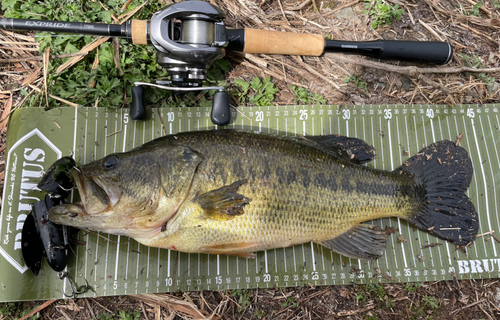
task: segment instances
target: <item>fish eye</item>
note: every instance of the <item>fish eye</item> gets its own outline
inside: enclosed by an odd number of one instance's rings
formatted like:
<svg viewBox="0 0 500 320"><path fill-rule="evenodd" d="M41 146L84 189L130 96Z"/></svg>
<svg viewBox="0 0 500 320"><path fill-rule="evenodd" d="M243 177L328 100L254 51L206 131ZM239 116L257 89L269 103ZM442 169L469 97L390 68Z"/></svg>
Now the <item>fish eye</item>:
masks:
<svg viewBox="0 0 500 320"><path fill-rule="evenodd" d="M118 164L118 158L115 156L113 155L103 159L102 164L102 168L107 170L114 169Z"/></svg>

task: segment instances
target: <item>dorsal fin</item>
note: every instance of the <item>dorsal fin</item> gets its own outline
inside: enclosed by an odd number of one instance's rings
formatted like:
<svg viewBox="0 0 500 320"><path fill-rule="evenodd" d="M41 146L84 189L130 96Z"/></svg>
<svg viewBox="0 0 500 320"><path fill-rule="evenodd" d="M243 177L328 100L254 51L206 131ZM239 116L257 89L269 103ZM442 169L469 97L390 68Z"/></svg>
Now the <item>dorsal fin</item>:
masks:
<svg viewBox="0 0 500 320"><path fill-rule="evenodd" d="M344 161L348 161L355 164L361 164L366 163L374 159L375 155L375 149L364 141L360 139L337 135L328 135L324 136L306 136L304 141L302 142L319 149Z"/></svg>

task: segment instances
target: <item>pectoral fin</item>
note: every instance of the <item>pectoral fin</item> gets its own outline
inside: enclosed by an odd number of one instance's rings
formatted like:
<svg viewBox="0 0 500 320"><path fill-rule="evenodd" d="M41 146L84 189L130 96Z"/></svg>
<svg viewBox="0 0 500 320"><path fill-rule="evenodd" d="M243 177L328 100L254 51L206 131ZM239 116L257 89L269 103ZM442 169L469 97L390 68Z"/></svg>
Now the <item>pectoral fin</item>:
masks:
<svg viewBox="0 0 500 320"><path fill-rule="evenodd" d="M251 200L237 193L238 188L248 181L245 179L209 192L198 196L195 200L201 207L208 218L219 220L227 220L244 213L244 206L248 204Z"/></svg>
<svg viewBox="0 0 500 320"><path fill-rule="evenodd" d="M250 243L226 244L219 245L207 246L201 248L202 252L212 254L216 254L231 255L243 258L255 258L255 253L243 251L244 250L250 250L253 248L257 247L257 243L250 242Z"/></svg>
<svg viewBox="0 0 500 320"><path fill-rule="evenodd" d="M385 231L373 225L360 224L355 226L336 238L320 242L319 243L332 250L344 256L356 259L375 260L384 254L386 248L387 236Z"/></svg>

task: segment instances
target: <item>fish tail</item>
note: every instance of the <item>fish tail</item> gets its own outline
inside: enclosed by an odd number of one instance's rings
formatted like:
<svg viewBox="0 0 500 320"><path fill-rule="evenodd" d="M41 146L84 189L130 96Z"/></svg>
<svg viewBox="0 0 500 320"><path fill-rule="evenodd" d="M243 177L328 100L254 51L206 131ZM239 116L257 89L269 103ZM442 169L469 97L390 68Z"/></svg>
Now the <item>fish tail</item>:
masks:
<svg viewBox="0 0 500 320"><path fill-rule="evenodd" d="M406 219L413 225L442 239L453 242L458 245L465 245L475 240L479 225L478 216L474 206L466 194L472 178L473 170L472 162L465 149L450 141L439 141L425 148L408 160L394 172L406 172L412 175L416 184L416 191L419 203Z"/></svg>

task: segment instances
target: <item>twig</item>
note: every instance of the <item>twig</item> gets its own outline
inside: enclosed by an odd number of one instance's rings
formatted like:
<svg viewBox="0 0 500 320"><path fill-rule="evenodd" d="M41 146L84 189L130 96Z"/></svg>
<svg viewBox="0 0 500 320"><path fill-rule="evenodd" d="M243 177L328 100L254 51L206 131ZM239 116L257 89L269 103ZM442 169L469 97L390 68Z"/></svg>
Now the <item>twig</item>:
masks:
<svg viewBox="0 0 500 320"><path fill-rule="evenodd" d="M487 299L485 298L483 299L470 304L458 309L451 312L450 311L450 316L456 313L457 313L462 310L473 306L483 302Z"/></svg>
<svg viewBox="0 0 500 320"><path fill-rule="evenodd" d="M493 234L491 235L496 242L500 243L500 239L498 238Z"/></svg>
<svg viewBox="0 0 500 320"><path fill-rule="evenodd" d="M484 233L476 235L476 237L481 237L486 235L490 235L494 233L495 231L493 230L485 233Z"/></svg>
<svg viewBox="0 0 500 320"><path fill-rule="evenodd" d="M31 312L20 318L17 320L24 320L29 318L36 314L38 312L42 310L54 302L58 300L56 299L52 299L54 300L49 300L45 302L41 305L35 309Z"/></svg>
<svg viewBox="0 0 500 320"><path fill-rule="evenodd" d="M296 7L286 7L286 10L295 11L299 11L305 8L311 1L312 0L306 0L298 6Z"/></svg>
<svg viewBox="0 0 500 320"><path fill-rule="evenodd" d="M0 49L10 50L17 51L31 51L36 52L34 51L38 52L40 50L37 48L27 48L23 47L19 48L9 47L0 47Z"/></svg>
<svg viewBox="0 0 500 320"><path fill-rule="evenodd" d="M47 95L52 98L67 104L74 107L79 107L79 105L68 101L59 97L49 94ZM32 85L29 85L32 89L40 93L43 93L43 91L37 87Z"/></svg>
<svg viewBox="0 0 500 320"><path fill-rule="evenodd" d="M442 243L431 243L433 244L426 245L421 247L421 249L424 249L440 245L442 245Z"/></svg>
<svg viewBox="0 0 500 320"><path fill-rule="evenodd" d="M44 82L43 82L45 94L46 104L47 109L49 109L48 89L47 82L48 75L49 61L50 51L50 47L47 47L43 56L44 57L43 64L43 78Z"/></svg>
<svg viewBox="0 0 500 320"><path fill-rule="evenodd" d="M376 307L374 306L376 305L372 305L362 309L353 310L349 311L342 311L338 313L337 312L337 316L348 316L368 311Z"/></svg>
<svg viewBox="0 0 500 320"><path fill-rule="evenodd" d="M415 77L434 87L439 89L448 94L452 93L449 89L438 83L424 76L423 74L432 73L451 73L470 72L487 73L500 72L500 68L487 68L477 69L468 67L450 68L420 68L413 66L402 67L368 60L352 56L348 57L342 54L328 53L337 60L347 63L352 63L372 68L381 69L390 72L395 72L405 74L409 76Z"/></svg>
<svg viewBox="0 0 500 320"><path fill-rule="evenodd" d="M439 40L442 41L446 41L440 37L430 26L423 21L419 19L419 23L427 29L432 34Z"/></svg>
<svg viewBox="0 0 500 320"><path fill-rule="evenodd" d="M63 71L72 66L84 58L84 56L108 40L109 40L110 37L99 37L89 44L83 47L79 52L81 55L72 58L61 65L60 65L56 71L57 75Z"/></svg>
<svg viewBox="0 0 500 320"><path fill-rule="evenodd" d="M490 320L494 320L489 314L489 313L485 311L487 310L484 310L482 306L480 304L478 305L479 307L483 312L484 313L485 313Z"/></svg>
<svg viewBox="0 0 500 320"><path fill-rule="evenodd" d="M340 88L337 84L326 77L307 64L302 61L301 61L300 57L295 56L291 56L294 60L310 72L310 73L319 77L331 84L332 86L338 90L340 90Z"/></svg>
<svg viewBox="0 0 500 320"><path fill-rule="evenodd" d="M234 106L230 106L233 108L244 117L251 122L252 122L252 119L247 116L246 114L239 110L240 109Z"/></svg>
<svg viewBox="0 0 500 320"><path fill-rule="evenodd" d="M13 100L12 94L11 94L8 99L5 105L4 109L2 113L3 118L0 118L0 133L2 133L7 123L7 120L11 112L11 111Z"/></svg>
<svg viewBox="0 0 500 320"><path fill-rule="evenodd" d="M157 113L160 119L161 124L162 124L163 133L164 137L166 135L166 131L164 123L163 118L159 110L159 106L155 109L157 109Z"/></svg>
<svg viewBox="0 0 500 320"><path fill-rule="evenodd" d="M113 57L116 68L118 69L121 76L122 76L125 74L121 65L119 49L120 49L120 45L117 37L113 38L112 47L113 45Z"/></svg>
<svg viewBox="0 0 500 320"><path fill-rule="evenodd" d="M7 59L2 59L1 58L0 63L9 63L24 62L39 61L43 61L44 57L42 56L34 56L32 57L17 58ZM57 55L52 55L51 54L50 59L57 59L68 58L78 56L83 56L87 54L85 53L78 52L78 53L65 54Z"/></svg>
<svg viewBox="0 0 500 320"><path fill-rule="evenodd" d="M467 29L476 34L486 38L491 41L495 43L496 45L497 41L485 34L480 32L473 28L463 23L460 23L459 25Z"/></svg>
<svg viewBox="0 0 500 320"><path fill-rule="evenodd" d="M464 134L462 132L458 137L456 142L455 145L458 146L459 146L459 145L461 141L461 138L462 140Z"/></svg>
<svg viewBox="0 0 500 320"><path fill-rule="evenodd" d="M144 308L144 302L141 301L141 308L142 312L144 315L144 319L149 320L148 314L146 312L146 308Z"/></svg>
<svg viewBox="0 0 500 320"><path fill-rule="evenodd" d="M289 21L286 16L284 11L283 8L281 1L282 0L278 0L278 3L282 13L284 20L288 23L286 24L291 25Z"/></svg>
<svg viewBox="0 0 500 320"><path fill-rule="evenodd" d="M72 320L70 316L69 318L69 316L64 310L59 307L56 307L57 310L68 320Z"/></svg>
<svg viewBox="0 0 500 320"><path fill-rule="evenodd" d="M360 2L360 0L357 0L352 2L337 8L336 8L331 12L334 13L340 11L345 8L350 7Z"/></svg>
<svg viewBox="0 0 500 320"><path fill-rule="evenodd" d="M119 24L119 20L114 16L114 14L110 12L110 15L112 19L113 19L115 23ZM109 9L105 6L104 5L100 0L99 3L104 10L108 12L109 12Z"/></svg>
<svg viewBox="0 0 500 320"><path fill-rule="evenodd" d="M304 85L289 79L286 79L280 75L274 72L267 69L259 68L259 67L252 64L253 63L247 62L246 61L242 63L244 65L255 69L259 71L261 71L271 76L284 81L284 82L292 84L296 86L307 88L308 87Z"/></svg>
<svg viewBox="0 0 500 320"><path fill-rule="evenodd" d="M128 0L122 7L120 11L122 12L125 11L128 6L132 1L133 0Z"/></svg>
<svg viewBox="0 0 500 320"><path fill-rule="evenodd" d="M122 132L123 128L123 108L120 108L120 117L121 121L120 119L121 126L119 131L116 131L107 135L106 134L106 138L107 138L114 135L119 133Z"/></svg>
<svg viewBox="0 0 500 320"><path fill-rule="evenodd" d="M88 299L82 299L84 300L86 304L89 309L93 319L97 319L96 318L95 314L89 302L87 301L90 299L86 298Z"/></svg>
<svg viewBox="0 0 500 320"><path fill-rule="evenodd" d="M98 301L94 299L93 302L95 303L102 308L111 314L113 314L113 312L99 303L100 302L96 302Z"/></svg>

